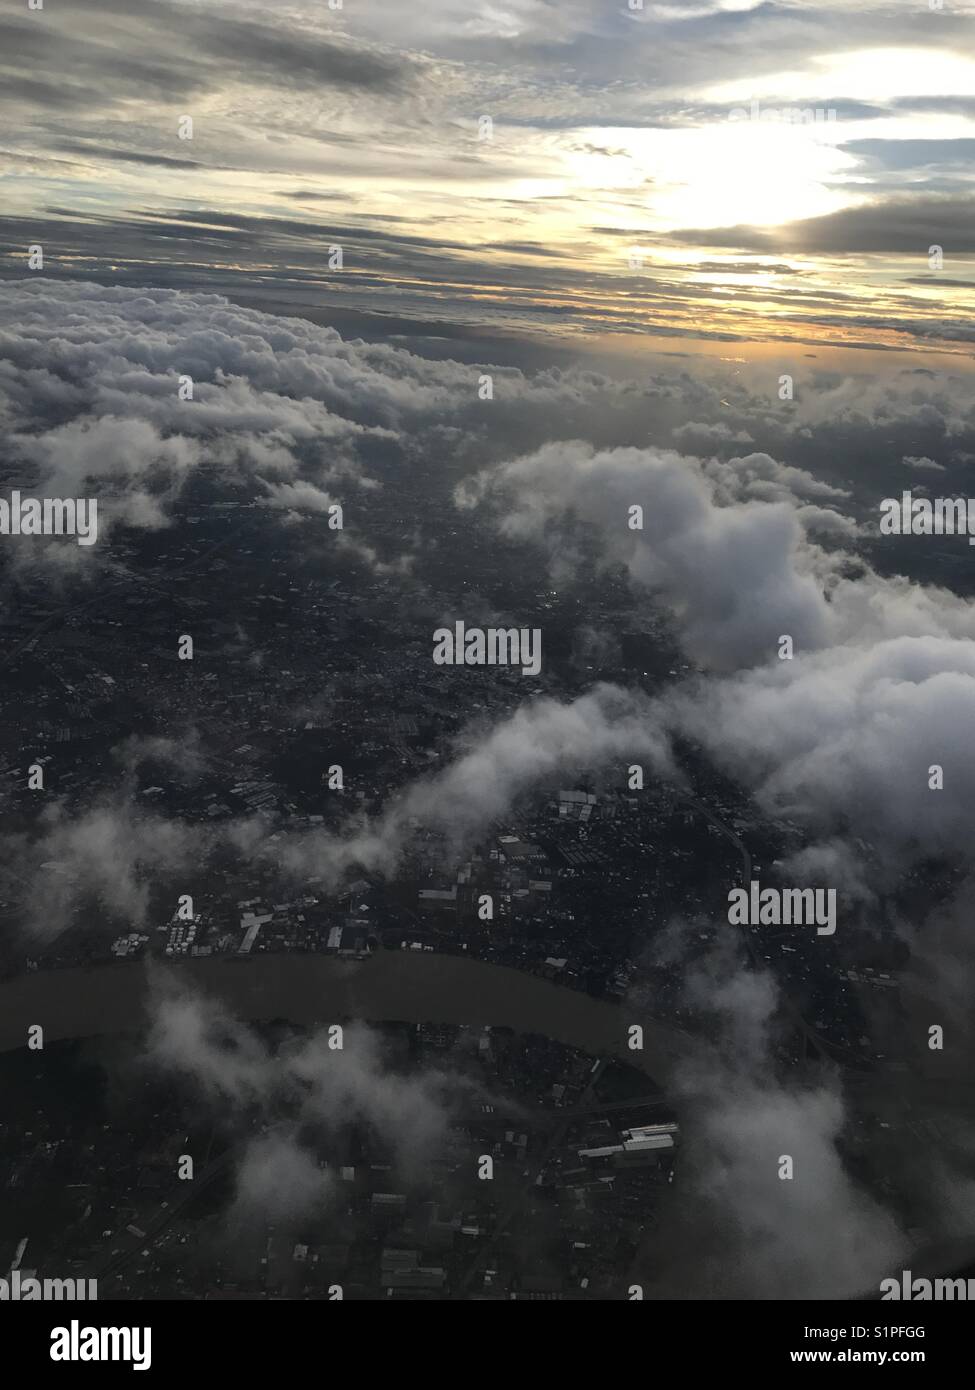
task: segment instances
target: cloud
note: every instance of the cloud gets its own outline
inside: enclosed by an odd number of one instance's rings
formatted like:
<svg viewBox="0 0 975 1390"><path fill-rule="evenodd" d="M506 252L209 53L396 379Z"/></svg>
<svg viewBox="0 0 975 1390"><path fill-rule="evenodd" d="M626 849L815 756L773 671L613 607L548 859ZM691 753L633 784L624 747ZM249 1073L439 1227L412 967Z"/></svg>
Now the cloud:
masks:
<svg viewBox="0 0 975 1390"><path fill-rule="evenodd" d="M540 537L554 523L564 522L570 512L596 527L608 562L625 564L635 582L661 594L678 617L682 641L691 657L718 669L750 664L769 656L782 633L789 633L801 647L819 647L827 638L830 616L814 569L825 560L808 542L789 486L790 472L763 455L725 465L705 465L669 450L618 449L598 452L582 441L556 442L457 486L457 505L469 508L493 493L503 498L496 522L503 535L516 538ZM740 505L717 506L714 498L720 493L748 498ZM758 504L749 498L767 486L778 500ZM630 507L642 507L642 530L629 526ZM821 486L806 474L804 484L814 492Z"/></svg>
<svg viewBox="0 0 975 1390"><path fill-rule="evenodd" d="M672 1252L662 1269L647 1270L648 1296L666 1298L821 1299L855 1297L876 1284L909 1245L895 1218L846 1169L842 1147L851 1120L839 1073L821 1071L804 1081L781 1060L790 1025L782 1016L780 989L770 972L743 967L734 937L720 931L704 956L696 946L703 924L672 920L652 944L652 961L677 967L681 981L681 1008L696 1020L695 1039L678 1062L667 1089L681 1117L680 1181L655 1233L660 1246ZM628 1008L654 1013L652 987L639 986L627 1000Z"/></svg>
<svg viewBox="0 0 975 1390"><path fill-rule="evenodd" d="M335 1193L335 1179L321 1168L311 1153L301 1145L291 1130L282 1127L246 1142L237 1170L235 1203L228 1220L245 1224L257 1218L272 1222L286 1222L314 1214L320 1208L327 1208Z"/></svg>
<svg viewBox="0 0 975 1390"><path fill-rule="evenodd" d="M107 479L129 525L171 522L186 479L204 465L220 469L220 484L304 527L322 524L329 503L377 486L363 465L362 451L391 449L398 460L430 448L449 460L441 482L464 507L478 507L511 540L542 543L556 572L571 566L586 528L607 565L623 565L649 602L664 602L688 654L704 669L730 677L683 690L670 708L603 686L571 703L538 699L492 729L472 730L442 770L411 785L374 818L349 822L339 834L291 835L257 850L287 872L337 881L353 868L392 872L417 823L441 828L460 845L548 779L617 759L641 756L662 776L676 775L668 746L674 731L694 736L774 813L799 817L820 842L855 822L865 836L888 833L892 857L960 850L958 795L968 794L967 758L950 738L913 735L912 719L964 730L969 646L975 633L971 603L948 592L876 573L855 553L859 535L850 488L760 449L728 458L687 456L662 446L619 447L649 415L661 439L672 438L685 420L716 426L714 440L777 433L793 458L807 431L815 458L832 431L930 431L962 441L975 421L971 392L915 373L872 385L825 374L785 413L741 378L707 381L683 372L637 384L586 370L493 368L496 392L506 406L487 420L475 389L479 369L461 361L425 359L389 344L344 341L333 329L232 305L220 296L31 282L0 286L6 314L0 379L7 439L63 492ZM141 815L128 833L117 823L131 793L123 789L117 806L99 805L74 833L92 836L93 862L52 878L53 923L65 924L72 882L86 884L138 918L145 910L145 879L158 861ZM336 551L392 579L423 562L421 538L390 558L356 531L335 532ZM55 813L35 847L45 860L78 859L72 836ZM955 777L932 809L920 766L958 757ZM917 744L909 789L898 782L896 737ZM592 437L551 442L553 411L562 428L584 426ZM180 402L175 384L184 372L194 378L194 400ZM793 637L796 660L777 660L781 635ZM234 842L253 838L246 824L222 832ZM115 852L126 869L114 887L108 880ZM159 840L178 863L179 832ZM632 505L643 506L643 531L628 526ZM887 802L903 807L902 823L893 824ZM820 747L805 748L806 730L816 730ZM529 441L529 453L511 454L514 440Z"/></svg>
<svg viewBox="0 0 975 1390"><path fill-rule="evenodd" d="M114 758L120 763L127 777L131 778L142 765L147 762L164 767L182 782L191 783L197 780L208 765L199 729L190 728L179 738L161 735L131 735L112 750Z"/></svg>
<svg viewBox="0 0 975 1390"><path fill-rule="evenodd" d="M705 229L686 228L672 233L673 240L681 244L715 246L783 255L790 251L808 254L851 256L862 254L900 254L926 261L930 245L941 245L947 257L975 253L975 233L973 229L973 198L966 196L904 195L840 210L827 215L799 220L774 229L740 226Z"/></svg>
<svg viewBox="0 0 975 1390"><path fill-rule="evenodd" d="M967 653L975 630L971 603L948 592L876 573L853 550L860 538L850 489L761 449L728 458L688 456L658 445L636 448L569 438L511 456L512 440L545 440L555 411L563 427L584 424L596 440L631 436L650 405L661 438L731 408L728 433L756 438L789 422L817 438L826 430L929 429L963 439L975 418L971 396L915 374L904 384L868 386L829 375L806 391L788 416L739 379L733 386L680 374L654 377L642 386L583 370L493 368L496 392L506 403L488 430L476 391L477 369L463 362L425 359L388 344L344 341L333 329L235 306L219 296L30 282L0 287L8 313L1 342L9 363L1 374L7 437L63 493L107 479L130 525L171 522L185 479L206 464L220 469L220 484L302 526L322 525L330 502L376 488L360 453L381 446L403 457L428 447L451 458L441 485L458 475L457 504L480 509L508 539L543 545L556 572L569 567L587 529L606 565L623 565L648 602L664 602L687 653L700 667L729 679L702 682L665 707L603 686L573 702L538 699L491 729L472 730L442 770L409 786L375 818L349 822L339 834L292 834L256 850L289 873L337 881L354 868L391 873L418 823L442 828L459 846L547 780L615 759L642 757L662 776L676 776L668 745L674 732L692 735L772 811L802 820L818 843L855 824L866 839L888 834L887 874L898 855L960 851L958 797L968 794L968 759L950 737L913 734L913 719L929 721L932 729L966 729ZM52 923L65 924L72 883L88 885L120 909L145 913L145 876L179 858L179 831L160 837L158 860L142 816L128 832L117 823L130 792L115 806L95 806L73 834L92 836L92 863L75 874L76 840L55 813L36 848L46 861L68 859L73 867L51 879ZM407 573L423 559L420 537L392 558L354 530L334 533L337 551L389 578ZM956 768L942 795L927 792L926 767L947 760ZM896 748L898 738L916 746L909 787ZM194 379L194 400L180 402L175 386L184 371ZM781 635L792 636L796 660L777 660ZM643 531L628 526L634 504L643 507ZM233 825L223 834L250 841L251 829ZM126 871L109 883L114 853Z"/></svg>
<svg viewBox="0 0 975 1390"><path fill-rule="evenodd" d="M381 374L334 332L235 308L217 296L183 296L171 291L131 291L76 284L53 287L31 283L0 286L1 344L6 363L0 375L0 430L8 455L31 481L32 495L96 498L101 540L109 542L118 526L149 530L171 525L190 477L218 477L223 495L293 511L326 510L333 489L375 487L357 453L363 444L396 446L398 432L378 422L377 416L395 417L393 399L385 410L368 385ZM18 560L51 559L59 543L31 538L16 545ZM372 421L358 419L366 400L372 401ZM73 557L79 567L99 557ZM405 389L399 403L406 409L411 394Z"/></svg>
<svg viewBox="0 0 975 1390"><path fill-rule="evenodd" d="M7 436L10 449L24 463L37 465L43 496L78 497L94 495L99 503L99 523L103 539L117 523L151 530L168 524L168 505L178 494L188 472L200 464L204 455L197 442L178 435L163 437L153 423L140 419L108 416L73 421L32 436L15 432Z"/></svg>
<svg viewBox="0 0 975 1390"><path fill-rule="evenodd" d="M745 430L733 431L722 421L712 424L697 422L689 422L676 428L673 432L675 443L707 448L725 445L746 444L755 442Z"/></svg>
<svg viewBox="0 0 975 1390"><path fill-rule="evenodd" d="M742 276L729 297L699 280L692 256L637 277L612 266L614 235L666 246L676 224L693 219L683 247L715 238L702 188L728 168L723 142L735 89L765 101L829 103L845 133L823 165L785 159L781 208L762 199L752 224L730 228L736 243L762 236L785 246L832 244L845 261L871 243L919 253L899 199L909 193L965 200L964 164L971 107L965 88L965 17L866 4L844 17L835 5L601 5L514 0L483 15L458 0L438 0L404 12L349 4L342 10L304 0L275 9L253 4L79 0L61 13L12 13L0 21L2 88L12 134L4 161L12 194L0 232L9 270L20 270L26 245L44 241L50 273L278 294L290 302L334 303L471 323L614 330L715 339L775 338L888 343L893 332L964 340L964 313L931 314L925 297L896 294L861 267L802 266L802 295ZM964 253L966 218L938 205L933 220L956 255ZM351 252L342 275L323 274L323 249L338 238ZM795 213L857 201L828 226ZM177 123L187 114L196 122L192 140L178 139ZM814 315L824 302L840 304L835 321ZM494 120L492 140L478 139L482 116ZM795 226L769 230L770 216ZM932 221L920 206L916 229ZM884 139L867 138L880 120Z"/></svg>
<svg viewBox="0 0 975 1390"><path fill-rule="evenodd" d="M461 741L455 758L439 773L412 783L375 819L348 825L343 836L313 834L291 837L275 851L286 870L337 882L353 868L379 873L391 873L418 826L441 830L456 852L508 813L519 796L544 784L623 757L642 757L656 776L676 776L666 737L646 716L646 706L639 697L614 687L600 686L567 705L548 697L531 701L487 730L473 730Z"/></svg>
<svg viewBox="0 0 975 1390"><path fill-rule="evenodd" d="M870 843L877 855L867 877L888 885L928 856L963 862L971 852L967 808L975 793L975 604L945 589L919 585L899 575L880 576L859 559L852 567L844 551L824 551L805 534L835 515L834 538L855 539L843 515L807 504L807 495L841 499L844 493L761 454L720 464L655 449L596 450L581 442L563 442L496 466L457 486L458 506L484 506L501 534L542 544L560 566L579 519L592 528L604 564L624 564L634 584L670 609L678 638L707 673L673 688L646 709L644 717L662 738L687 737L754 797L768 815L799 823L820 850L819 867L842 867L843 878L864 890L855 841ZM945 768L944 790L930 789L931 767ZM629 508L643 507L643 530L629 529ZM778 659L781 636L792 637L793 659Z"/></svg>
<svg viewBox="0 0 975 1390"><path fill-rule="evenodd" d="M725 1016L721 1052L713 1052L704 1066L696 1062L681 1068L674 1084L686 1118L686 1140L694 1146L684 1174L691 1198L702 1205L694 1220L713 1223L713 1236L701 1232L700 1261L707 1269L710 1296L774 1299L851 1297L874 1286L909 1245L894 1221L846 1172L838 1147L846 1123L843 1103L836 1086L822 1085L804 1090L777 1081L768 1058L750 1053L748 1032L766 1025L772 1002L766 978L740 975L719 985L711 979L700 1003ZM785 1159L791 1160L791 1177L783 1178Z"/></svg>
<svg viewBox="0 0 975 1390"><path fill-rule="evenodd" d="M380 1033L360 1023L334 1025L270 1046L254 1029L230 1016L216 1000L186 988L172 975L156 974L153 983L145 1058L149 1066L190 1086L217 1117L243 1119L249 1131L256 1122L264 1132L245 1139L237 1177L236 1216L293 1217L306 1215L334 1198L334 1170L325 1171L319 1153L327 1153L334 1138L352 1126L366 1125L387 1145L400 1181L420 1181L431 1158L443 1149L448 1127L465 1099L476 1093L472 1083L460 1074L444 1070L399 1071L391 1065Z"/></svg>
<svg viewBox="0 0 975 1390"><path fill-rule="evenodd" d="M964 860L970 853L969 807L975 788L975 648L970 637L902 636L876 640L862 649L844 644L719 681L701 683L689 700L684 692L669 704L673 725L697 740L722 767L752 791L766 812L800 822L812 835L829 839L838 829L873 845L889 883L927 855ZM945 789L931 790L929 768L935 765L945 767Z"/></svg>
<svg viewBox="0 0 975 1390"><path fill-rule="evenodd" d="M146 924L152 883L161 876L174 874L197 862L200 851L200 832L187 824L145 811L133 800L128 789L105 794L87 808L71 808L59 801L45 808L31 833L7 833L2 837L4 890L18 899L22 929L34 940L48 943L73 923L79 905L90 902L133 928Z"/></svg>
<svg viewBox="0 0 975 1390"><path fill-rule="evenodd" d="M903 456L902 463L906 466L919 470L945 472L945 466L925 456Z"/></svg>
<svg viewBox="0 0 975 1390"><path fill-rule="evenodd" d="M0 45L14 76L26 67L60 75L50 88L71 94L80 108L82 89L87 91L88 103L103 111L129 98L164 101L201 95L226 85L245 70L255 84L294 85L301 89L331 88L376 94L401 88L409 65L317 25L276 22L241 16L236 6L217 5L202 9L156 0L145 0L136 12L118 0L79 0L52 25L33 15L6 16L0 24ZM107 45L99 31L103 24L111 24L114 43Z"/></svg>

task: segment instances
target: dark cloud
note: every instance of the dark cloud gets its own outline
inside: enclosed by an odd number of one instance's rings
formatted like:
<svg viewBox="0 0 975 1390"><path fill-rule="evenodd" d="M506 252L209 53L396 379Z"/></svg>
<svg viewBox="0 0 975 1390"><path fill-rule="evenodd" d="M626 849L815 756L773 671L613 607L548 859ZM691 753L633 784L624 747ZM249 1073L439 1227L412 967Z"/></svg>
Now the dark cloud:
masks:
<svg viewBox="0 0 975 1390"><path fill-rule="evenodd" d="M921 97L897 97L890 103L896 112L927 114L944 114L969 118L975 116L975 97L968 95L946 95Z"/></svg>
<svg viewBox="0 0 975 1390"><path fill-rule="evenodd" d="M137 7L98 0L78 0L52 22L46 12L0 19L0 47L16 80L24 67L53 76L48 80L33 76L45 104L62 104L112 106L128 98L173 100L210 89L245 72L254 80L306 88L332 87L374 92L398 91L407 76L408 63L305 27L248 19L226 6L202 8L145 0ZM97 30L103 24L110 26L110 41L103 41Z"/></svg>
<svg viewBox="0 0 975 1390"><path fill-rule="evenodd" d="M957 137L945 139L859 139L847 142L839 148L860 158L865 164L883 169L916 170L934 167L955 167L970 168L975 157L975 139Z"/></svg>
<svg viewBox="0 0 975 1390"><path fill-rule="evenodd" d="M866 253L911 255L926 259L930 245L942 245L946 255L975 253L975 198L933 197L922 198L904 197L877 204L844 209L830 215L798 221L773 230L742 226L701 230L690 228L673 233L674 242L782 254L789 251L847 257Z"/></svg>
<svg viewBox="0 0 975 1390"><path fill-rule="evenodd" d="M52 147L66 153L76 154L86 158L187 170L206 168L207 166L198 161L179 159L171 156L128 150L114 149L103 145L97 146L77 141L55 141Z"/></svg>

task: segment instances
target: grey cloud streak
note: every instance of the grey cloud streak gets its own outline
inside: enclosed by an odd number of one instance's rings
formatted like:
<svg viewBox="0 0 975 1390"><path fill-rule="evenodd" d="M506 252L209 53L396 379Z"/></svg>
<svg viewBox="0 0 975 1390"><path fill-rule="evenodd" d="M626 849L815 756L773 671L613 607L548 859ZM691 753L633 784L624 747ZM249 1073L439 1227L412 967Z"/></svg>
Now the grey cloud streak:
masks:
<svg viewBox="0 0 975 1390"><path fill-rule="evenodd" d="M286 16L268 24L266 8L259 19L242 18L236 7L221 5L202 7L143 0L135 7L121 0L77 0L51 24L45 14L9 16L0 21L0 43L16 75L27 63L41 73L58 73L50 88L63 94L81 109L91 110L93 99L104 107L127 97L171 99L205 91L246 71L254 80L316 88L323 85L371 92L399 89L409 65L306 25L290 24ZM99 21L111 23L113 43L100 42Z"/></svg>
<svg viewBox="0 0 975 1390"><path fill-rule="evenodd" d="M925 195L902 196L800 221L775 229L741 226L704 229L686 228L672 233L672 239L679 244L718 246L780 255L789 251L836 256L853 256L863 254L908 254L926 262L929 247L936 243L944 248L946 256L975 254L972 213L975 201L970 197Z"/></svg>
<svg viewBox="0 0 975 1390"><path fill-rule="evenodd" d="M910 1246L896 1220L849 1174L838 1146L850 1119L839 1076L826 1073L805 1084L783 1075L775 1060L776 1017L781 1001L771 974L743 969L726 935L703 959L683 965L685 1005L709 1023L710 1042L698 1041L677 1066L670 1088L681 1113L683 1148L677 1208L656 1238L676 1253L650 1285L649 1296L668 1298L822 1299L852 1297L873 1288ZM693 924L674 921L656 947L682 961ZM792 1178L782 1179L779 1171L784 1156L792 1161ZM633 1002L652 1010L652 1000L638 997Z"/></svg>
<svg viewBox="0 0 975 1390"><path fill-rule="evenodd" d="M464 1100L476 1094L474 1083L445 1069L402 1073L391 1067L381 1035L364 1024L344 1021L341 1025L341 1047L333 1047L330 1026L290 1038L273 1048L252 1028L229 1015L216 1000L186 988L171 976L155 976L144 1059L151 1069L183 1081L217 1117L243 1117L260 1125L264 1132L246 1137L237 1170L237 1194L230 1221L247 1221L254 1218L289 1220L308 1215L336 1200L337 1176L321 1168L308 1134L315 1129L332 1136L355 1124L368 1125L388 1140L400 1180L408 1182L420 1179L429 1160L442 1148L450 1122Z"/></svg>

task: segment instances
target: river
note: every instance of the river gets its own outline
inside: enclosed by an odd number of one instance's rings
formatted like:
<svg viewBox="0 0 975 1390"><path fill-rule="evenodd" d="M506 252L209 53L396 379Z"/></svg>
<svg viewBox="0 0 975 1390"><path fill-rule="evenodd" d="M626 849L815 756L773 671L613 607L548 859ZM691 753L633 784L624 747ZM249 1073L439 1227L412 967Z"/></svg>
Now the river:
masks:
<svg viewBox="0 0 975 1390"><path fill-rule="evenodd" d="M0 1052L26 1045L28 1026L41 1024L46 1042L108 1034L135 1033L146 1028L152 981L171 981L218 998L234 1016L260 1022L280 1018L304 1025L347 1021L427 1023L506 1026L519 1033L535 1033L598 1056L617 1056L665 1087L679 1058L687 1056L691 1040L678 1029L646 1020L627 1007L603 1001L518 970L455 955L381 951L361 962L328 956L285 954L256 957L250 960L199 958L172 965L139 961L29 973L0 984ZM628 1027L638 1021L644 1029L643 1051L628 1049Z"/></svg>

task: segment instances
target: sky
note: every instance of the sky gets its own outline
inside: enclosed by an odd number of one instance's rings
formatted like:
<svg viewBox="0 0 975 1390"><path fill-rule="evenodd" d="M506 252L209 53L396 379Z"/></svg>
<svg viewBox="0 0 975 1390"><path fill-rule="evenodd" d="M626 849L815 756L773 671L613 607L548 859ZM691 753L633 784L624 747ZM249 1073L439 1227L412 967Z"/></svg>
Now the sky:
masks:
<svg viewBox="0 0 975 1390"><path fill-rule="evenodd" d="M612 343L633 336L713 354L734 343L745 358L786 347L918 352L968 365L972 343L973 157L975 150L975 7L935 0L751 4L746 0L505 0L497 5L435 0L409 6L374 0L319 0L273 6L242 0L75 0L34 10L8 3L0 15L2 102L0 264L5 277L24 274L28 245L43 245L46 274L132 284L211 289L297 306L339 306L420 320Z"/></svg>

